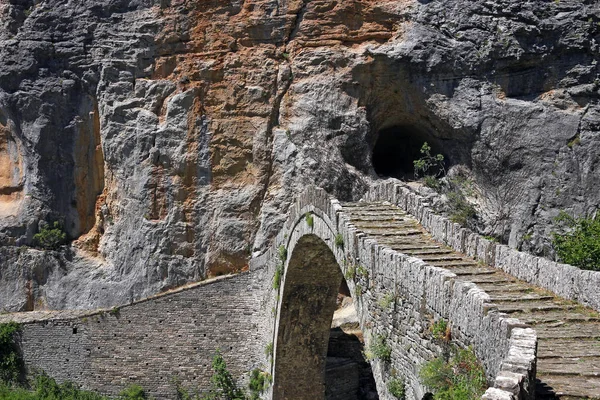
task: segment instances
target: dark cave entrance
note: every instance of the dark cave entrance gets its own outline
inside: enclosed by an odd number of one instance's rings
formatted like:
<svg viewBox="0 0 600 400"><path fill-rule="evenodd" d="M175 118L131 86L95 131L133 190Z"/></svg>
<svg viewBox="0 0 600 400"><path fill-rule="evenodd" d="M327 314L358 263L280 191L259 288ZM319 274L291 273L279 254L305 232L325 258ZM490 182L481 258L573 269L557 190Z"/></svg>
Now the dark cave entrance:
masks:
<svg viewBox="0 0 600 400"><path fill-rule="evenodd" d="M372 165L377 175L381 177L391 177L404 180L412 180L415 178L413 161L422 158L420 151L423 144L426 141L431 147L431 155L443 154L441 140L423 130L411 125L398 125L392 127L380 130L377 135L372 154Z"/></svg>

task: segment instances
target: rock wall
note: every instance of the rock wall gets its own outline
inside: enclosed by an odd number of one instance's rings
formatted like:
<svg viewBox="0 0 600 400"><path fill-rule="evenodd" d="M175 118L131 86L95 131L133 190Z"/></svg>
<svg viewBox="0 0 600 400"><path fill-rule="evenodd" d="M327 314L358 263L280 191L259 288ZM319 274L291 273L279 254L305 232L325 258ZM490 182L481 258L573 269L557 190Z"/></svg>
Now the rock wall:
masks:
<svg viewBox="0 0 600 400"><path fill-rule="evenodd" d="M93 1L32 1L0 0L0 161L5 172L0 178L0 243L3 247L0 286L0 308L10 310L95 307L123 303L223 272L244 270L253 251L263 250L282 225L289 205L309 182L344 200L358 199L377 176L371 155L382 131L394 132L400 143L427 140L447 157L448 167L462 165L472 172L484 232L505 237L512 247L524 244L538 253L549 252L547 239L552 219L561 208L576 214L591 213L599 204L598 181L598 53L600 12L596 1L484 1L350 0L289 1L271 0L194 2L181 0ZM18 257L15 246L30 245L43 220L60 220L73 243L59 254L39 256L35 250L22 249ZM403 148L392 152L402 165L409 165L416 154Z"/></svg>

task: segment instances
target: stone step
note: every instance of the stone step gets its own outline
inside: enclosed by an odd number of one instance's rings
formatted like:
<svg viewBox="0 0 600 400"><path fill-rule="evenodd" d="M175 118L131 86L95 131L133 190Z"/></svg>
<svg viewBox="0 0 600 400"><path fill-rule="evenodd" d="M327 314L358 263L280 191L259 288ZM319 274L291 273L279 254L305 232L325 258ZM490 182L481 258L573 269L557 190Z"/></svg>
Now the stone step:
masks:
<svg viewBox="0 0 600 400"><path fill-rule="evenodd" d="M380 229L370 228L368 229L360 229L364 232L376 239L378 237L384 237L397 236L395 235L402 236L406 236L419 235L422 233L418 230L412 229L392 229L386 228Z"/></svg>
<svg viewBox="0 0 600 400"><path fill-rule="evenodd" d="M483 283L479 286L487 292L494 293L494 292L519 293L529 293L535 290L530 286L519 282L508 282L510 283L492 284L487 284Z"/></svg>
<svg viewBox="0 0 600 400"><path fill-rule="evenodd" d="M452 251L444 248L437 247L435 248L424 248L408 249L404 249L402 252L409 255L417 257L428 255L439 255L448 254L452 253Z"/></svg>
<svg viewBox="0 0 600 400"><path fill-rule="evenodd" d="M490 271L483 269L482 269L475 267L465 267L463 268L452 268L451 271L460 277L465 277L469 276L473 277L489 275L494 275L495 273L494 271Z"/></svg>
<svg viewBox="0 0 600 400"><path fill-rule="evenodd" d="M494 274L492 275L475 275L471 276L471 275L460 276L459 279L462 281L466 281L474 283L478 285L481 283L507 283L515 281L503 275Z"/></svg>
<svg viewBox="0 0 600 400"><path fill-rule="evenodd" d="M394 221L366 221L352 220L352 222L358 229L363 230L384 230L391 229L395 231L400 229L403 230L408 230L415 231L421 233L420 228L413 223L402 223Z"/></svg>
<svg viewBox="0 0 600 400"><path fill-rule="evenodd" d="M579 357L592 356L600 357L600 341L592 339L593 340L569 339L549 339L547 340L540 340L538 343L538 359L551 358Z"/></svg>
<svg viewBox="0 0 600 400"><path fill-rule="evenodd" d="M472 276L481 275L490 275L495 273L495 271L491 271L487 269L480 267L476 265L460 266L453 266L447 267L441 264L440 267L445 268L459 276L474 275Z"/></svg>
<svg viewBox="0 0 600 400"><path fill-rule="evenodd" d="M427 254L417 257L429 263L430 262L443 262L447 261L451 263L453 262L460 261L462 262L465 261L463 258L455 253L448 253L439 255L435 254L431 254L429 255Z"/></svg>
<svg viewBox="0 0 600 400"><path fill-rule="evenodd" d="M568 305L546 301L540 302L532 302L512 303L498 304L498 310L505 313L509 314L520 313L529 313L551 311L560 311L567 312L575 307ZM511 315L511 317L519 318L517 315Z"/></svg>
<svg viewBox="0 0 600 400"><path fill-rule="evenodd" d="M551 300L555 297L553 296L540 295L535 293L511 292L505 292L501 293L494 292L494 294L490 294L491 300L496 303L506 303L522 301L543 300Z"/></svg>
<svg viewBox="0 0 600 400"><path fill-rule="evenodd" d="M565 338L569 339L582 338L594 339L596 338L600 340L600 324L595 322L567 322L563 324L544 324L536 325L535 329L538 335L538 339L541 340L551 338Z"/></svg>
<svg viewBox="0 0 600 400"><path fill-rule="evenodd" d="M537 369L538 374L543 375L549 374L556 375L571 375L594 378L600 378L600 356L590 356L588 357L553 358L543 358L538 360ZM598 379L598 384L600 389L600 379Z"/></svg>
<svg viewBox="0 0 600 400"><path fill-rule="evenodd" d="M444 268L463 267L477 267L481 266L477 263L471 260L463 258L457 261L452 262L438 261L434 261L428 262L428 264Z"/></svg>
<svg viewBox="0 0 600 400"><path fill-rule="evenodd" d="M600 380L589 377L568 375L542 374L538 373L538 388L540 395L536 396L536 400L543 398L554 399L558 398L561 400L589 399L596 399L600 398ZM541 397L549 395L549 392L556 397Z"/></svg>
<svg viewBox="0 0 600 400"><path fill-rule="evenodd" d="M540 312L533 314L524 314L516 316L523 322L530 325L535 328L539 324L553 323L560 322L599 322L600 318L596 317L591 317L585 314L579 313L576 308L571 310L566 314L563 312L555 312L551 311L547 312Z"/></svg>

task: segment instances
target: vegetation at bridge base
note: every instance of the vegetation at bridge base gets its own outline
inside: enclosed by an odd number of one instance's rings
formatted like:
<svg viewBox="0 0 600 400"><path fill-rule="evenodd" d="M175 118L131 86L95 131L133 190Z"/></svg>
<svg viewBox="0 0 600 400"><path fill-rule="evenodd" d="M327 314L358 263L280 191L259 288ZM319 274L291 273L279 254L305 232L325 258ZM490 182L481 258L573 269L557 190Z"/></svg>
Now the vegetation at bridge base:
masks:
<svg viewBox="0 0 600 400"><path fill-rule="evenodd" d="M176 381L174 383L176 387L177 395L177 400L256 400L260 399L260 395L270 386L272 379L270 374L257 368L253 369L250 373L250 377L248 386L250 394L238 386L228 369L226 363L218 349L212 361L213 374L211 378L211 387L208 393L200 394L191 394Z"/></svg>
<svg viewBox="0 0 600 400"><path fill-rule="evenodd" d="M583 269L600 271L600 217L596 216L587 218L574 218L563 211L555 218L555 222L565 227L567 231L564 235L553 231L552 240L554 248L560 261L576 266Z"/></svg>
<svg viewBox="0 0 600 400"><path fill-rule="evenodd" d="M449 359L437 358L424 364L420 371L420 377L424 385L429 388L434 392L433 400L472 400L479 399L485 391L487 387L485 376L485 371L477 359L475 354L471 348L463 349L452 345Z"/></svg>
<svg viewBox="0 0 600 400"><path fill-rule="evenodd" d="M15 335L20 331L20 325L14 322L10 322L8 323L0 324L0 383L4 383L9 385L13 385L18 383L23 371L23 363L19 353L17 345L15 341Z"/></svg>
<svg viewBox="0 0 600 400"><path fill-rule="evenodd" d="M11 386L4 384L0 384L0 399L5 400L110 400L110 398L94 392L82 390L71 382L67 382L59 384L52 378L44 374L36 375L30 390L21 387ZM132 385L121 392L115 400L152 400L139 385Z"/></svg>

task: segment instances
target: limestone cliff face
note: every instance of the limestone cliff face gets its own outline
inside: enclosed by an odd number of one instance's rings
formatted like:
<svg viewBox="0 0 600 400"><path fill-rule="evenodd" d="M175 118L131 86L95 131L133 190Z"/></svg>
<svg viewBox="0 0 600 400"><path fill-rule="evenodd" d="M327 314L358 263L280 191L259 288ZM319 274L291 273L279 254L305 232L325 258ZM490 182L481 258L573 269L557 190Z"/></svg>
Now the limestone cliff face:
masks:
<svg viewBox="0 0 600 400"><path fill-rule="evenodd" d="M283 223L289 202L307 183L318 185L343 200L357 199L377 176L371 152L383 135L420 145L425 139L446 156L448 166L468 171L479 206L482 231L506 237L512 246L524 245L544 253L552 219L562 208L577 214L591 213L600 203L600 66L600 7L595 0L528 1L322 0L173 1L0 0L0 310L116 305L206 276L244 269L252 252L259 251ZM73 243L55 253L29 248L41 221L60 220ZM406 173L417 153L410 146L390 147L384 162Z"/></svg>

